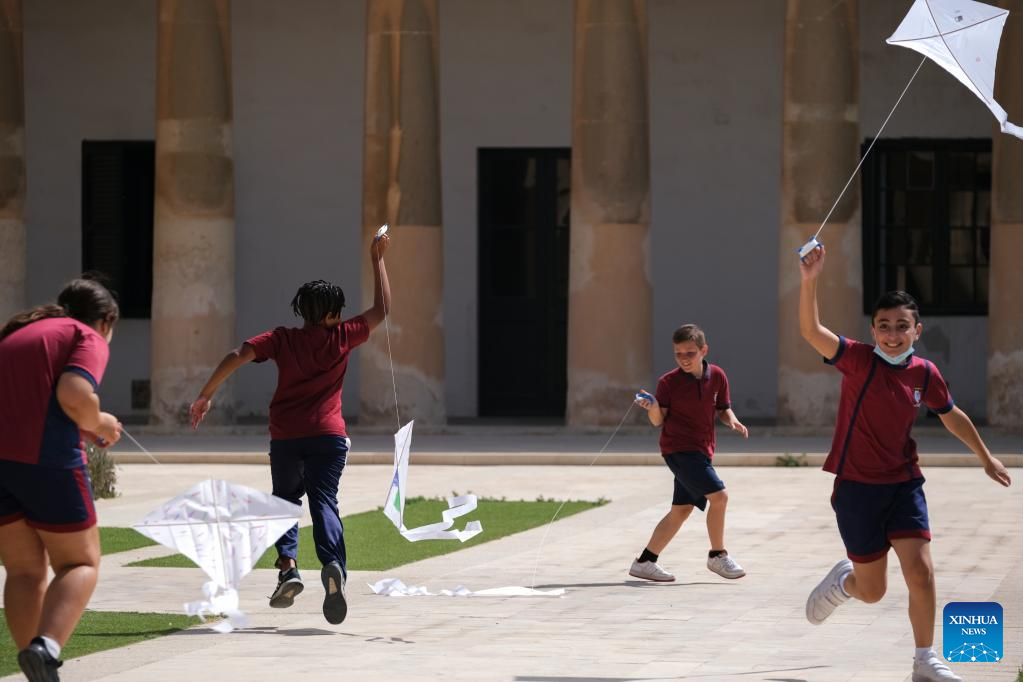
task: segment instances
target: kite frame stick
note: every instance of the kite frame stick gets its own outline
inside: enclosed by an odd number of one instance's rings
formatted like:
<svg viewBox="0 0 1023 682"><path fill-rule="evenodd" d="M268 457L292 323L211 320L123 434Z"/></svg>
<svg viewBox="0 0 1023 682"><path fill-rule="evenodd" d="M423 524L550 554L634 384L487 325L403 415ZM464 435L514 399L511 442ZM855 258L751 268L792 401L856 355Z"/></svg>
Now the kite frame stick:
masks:
<svg viewBox="0 0 1023 682"><path fill-rule="evenodd" d="M819 236L862 166L867 157L874 146L913 82L927 60L927 56L924 56L916 70L903 90L895 104L884 121L843 188L817 231L814 235L811 241L816 240Z"/></svg>

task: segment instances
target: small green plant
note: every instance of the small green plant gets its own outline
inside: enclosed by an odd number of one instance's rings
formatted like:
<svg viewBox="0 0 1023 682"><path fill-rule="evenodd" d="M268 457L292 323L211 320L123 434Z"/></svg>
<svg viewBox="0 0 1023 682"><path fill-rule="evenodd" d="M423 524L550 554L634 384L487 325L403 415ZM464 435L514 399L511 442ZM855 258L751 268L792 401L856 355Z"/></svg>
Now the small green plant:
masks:
<svg viewBox="0 0 1023 682"><path fill-rule="evenodd" d="M98 499L114 498L118 495L116 488L117 477L116 466L112 458L105 449L92 444L86 444L86 451L93 496Z"/></svg>
<svg viewBox="0 0 1023 682"><path fill-rule="evenodd" d="M781 467L799 467L808 466L806 453L796 456L786 452L782 455L776 456L775 465Z"/></svg>
<svg viewBox="0 0 1023 682"><path fill-rule="evenodd" d="M1023 682L1023 666L1020 666L1018 670L1017 682Z"/></svg>

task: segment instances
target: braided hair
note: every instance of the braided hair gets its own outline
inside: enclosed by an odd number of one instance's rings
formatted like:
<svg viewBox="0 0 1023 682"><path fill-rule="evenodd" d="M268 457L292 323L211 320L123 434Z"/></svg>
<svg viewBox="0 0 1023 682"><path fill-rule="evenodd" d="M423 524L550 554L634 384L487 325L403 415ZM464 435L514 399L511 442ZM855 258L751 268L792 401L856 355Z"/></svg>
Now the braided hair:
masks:
<svg viewBox="0 0 1023 682"><path fill-rule="evenodd" d="M295 315L303 318L307 324L319 324L329 315L340 316L341 311L345 304L345 298L342 288L324 280L315 280L302 285L292 300L291 305Z"/></svg>

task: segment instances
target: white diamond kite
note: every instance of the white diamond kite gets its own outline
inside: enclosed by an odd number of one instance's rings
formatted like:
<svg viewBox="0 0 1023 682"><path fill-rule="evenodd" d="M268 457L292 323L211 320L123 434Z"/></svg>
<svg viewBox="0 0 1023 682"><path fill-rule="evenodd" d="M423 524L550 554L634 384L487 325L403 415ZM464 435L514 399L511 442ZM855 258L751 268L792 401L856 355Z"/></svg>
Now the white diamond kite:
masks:
<svg viewBox="0 0 1023 682"><path fill-rule="evenodd" d="M1001 36L1009 11L971 0L916 0L895 33L886 41L890 44L905 47L919 52L937 63L954 76L984 102L998 120L1002 131L1023 139L1023 128L1008 121L1007 113L993 98L996 64Z"/></svg>
<svg viewBox="0 0 1023 682"><path fill-rule="evenodd" d="M411 542L430 539L440 540L455 539L464 542L483 531L479 520L469 521L463 530L452 529L455 519L474 511L477 507L477 496L470 494L448 498L449 509L442 511L443 521L411 529L406 528L404 522L408 469L412 431L414 420L408 423L394 434L395 445L394 472L383 511L399 531L401 535Z"/></svg>
<svg viewBox="0 0 1023 682"><path fill-rule="evenodd" d="M275 496L221 480L209 479L196 485L149 514L133 527L139 532L162 544L183 554L197 564L212 579L202 587L205 599L184 604L185 610L189 615L224 614L229 618L214 628L221 632L230 632L235 626L245 627L245 616L238 608L238 586L266 550L285 532L302 518L301 507Z"/></svg>

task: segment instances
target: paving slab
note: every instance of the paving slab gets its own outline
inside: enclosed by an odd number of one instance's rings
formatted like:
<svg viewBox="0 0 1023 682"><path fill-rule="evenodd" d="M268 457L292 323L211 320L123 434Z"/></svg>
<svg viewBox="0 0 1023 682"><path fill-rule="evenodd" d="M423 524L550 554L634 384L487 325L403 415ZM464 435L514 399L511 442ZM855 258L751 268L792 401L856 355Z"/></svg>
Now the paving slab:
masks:
<svg viewBox="0 0 1023 682"><path fill-rule="evenodd" d="M889 594L878 604L847 603L819 628L808 624L802 614L807 593L843 553L829 504L831 476L812 468L730 468L721 473L730 491L726 545L749 573L738 581L723 580L705 568L707 541L702 515L695 514L664 553L660 562L679 577L674 584L654 584L631 579L625 571L670 503L671 477L666 469L648 466L550 466L413 466L409 493L430 496L469 491L508 499L546 497L612 500L608 505L539 528L385 572L352 572L349 583L350 615L343 625L329 626L320 614L321 590L316 575L305 575L308 587L290 610L269 610L265 601L275 582L274 571L256 570L242 585L242 606L251 619L250 628L221 636L202 626L171 636L69 661L61 671L64 680L290 679L329 680L494 680L550 682L678 680L758 680L820 682L909 680L913 643L906 614L907 596L896 561L889 566ZM968 680L1013 680L1023 657L1023 549L1018 524L1023 515L1023 470L1013 469L1018 487L1000 489L977 468L926 469L940 607L950 601L998 600L1005 610L1005 660L1000 663L955 665ZM197 595L204 578L198 569L130 568L126 562L165 550L148 548L104 558L100 583L90 605L92 609L174 612ZM103 525L126 525L190 483L212 474L267 490L270 476L266 466L123 465L120 498L98 503ZM562 598L390 598L373 595L366 584L390 576L437 590L463 585L472 589L516 585L566 589ZM341 497L343 514L371 510L381 504L391 475L388 466L351 465L344 472Z"/></svg>

